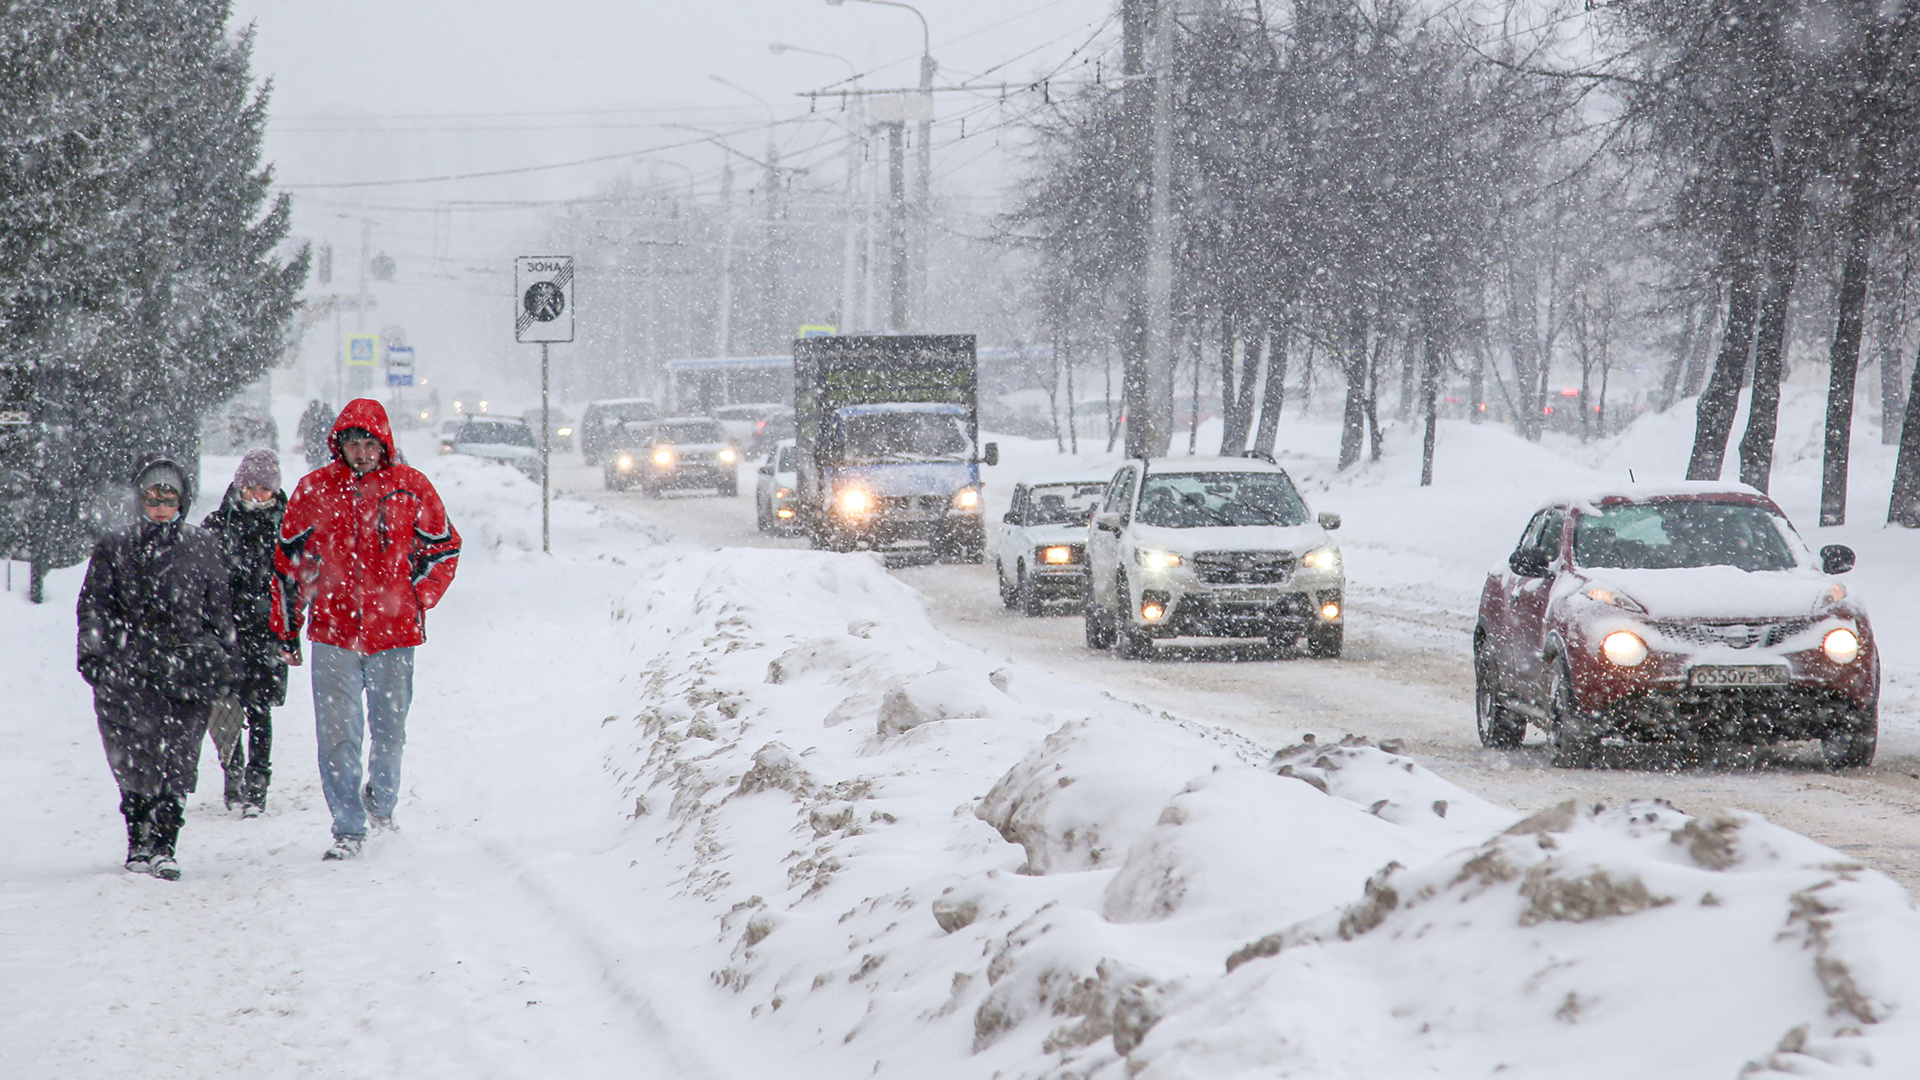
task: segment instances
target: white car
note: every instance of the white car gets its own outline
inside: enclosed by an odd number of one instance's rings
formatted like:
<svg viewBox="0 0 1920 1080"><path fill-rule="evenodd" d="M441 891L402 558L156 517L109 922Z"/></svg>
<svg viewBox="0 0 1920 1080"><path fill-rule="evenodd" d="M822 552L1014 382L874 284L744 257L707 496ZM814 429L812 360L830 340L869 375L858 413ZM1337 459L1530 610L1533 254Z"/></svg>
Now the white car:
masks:
<svg viewBox="0 0 1920 1080"><path fill-rule="evenodd" d="M452 453L481 457L511 465L538 484L541 474L541 459L535 432L522 419L506 416L474 416L460 422L458 427L442 438Z"/></svg>
<svg viewBox="0 0 1920 1080"><path fill-rule="evenodd" d="M1081 600L1085 590L1087 524L1107 485L1106 479L1081 477L1022 480L1014 486L1010 510L1003 516L996 553L1000 596L1005 606L1030 616L1039 614L1049 600Z"/></svg>
<svg viewBox="0 0 1920 1080"><path fill-rule="evenodd" d="M761 422L770 416L789 411L785 405L774 402L730 405L717 408L711 411L712 418L720 423L731 443L738 447L750 447L760 432Z"/></svg>
<svg viewBox="0 0 1920 1080"><path fill-rule="evenodd" d="M798 535L802 530L797 514L795 495L798 483L797 466L798 449L793 438L779 441L757 472L755 496L756 524L759 531Z"/></svg>
<svg viewBox="0 0 1920 1080"><path fill-rule="evenodd" d="M1282 467L1261 458L1179 458L1130 461L1120 468L1107 486L1087 532L1089 584L1084 606L1086 642L1095 649L1117 646L1123 656L1147 656L1156 639L1172 637L1267 638L1281 648L1303 641L1310 656L1337 657L1342 649L1344 578L1341 555L1327 533L1339 527L1338 515L1323 513L1316 519Z"/></svg>

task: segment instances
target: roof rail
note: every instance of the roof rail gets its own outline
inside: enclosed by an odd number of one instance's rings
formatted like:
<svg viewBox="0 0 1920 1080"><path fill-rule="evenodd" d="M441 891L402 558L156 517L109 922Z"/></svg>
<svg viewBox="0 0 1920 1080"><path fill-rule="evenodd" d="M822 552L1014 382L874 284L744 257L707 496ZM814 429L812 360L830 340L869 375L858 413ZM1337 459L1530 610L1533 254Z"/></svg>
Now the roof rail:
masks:
<svg viewBox="0 0 1920 1080"><path fill-rule="evenodd" d="M1239 456L1246 458L1256 459L1271 464L1277 465L1277 461L1272 454L1262 450L1256 449L1243 450Z"/></svg>

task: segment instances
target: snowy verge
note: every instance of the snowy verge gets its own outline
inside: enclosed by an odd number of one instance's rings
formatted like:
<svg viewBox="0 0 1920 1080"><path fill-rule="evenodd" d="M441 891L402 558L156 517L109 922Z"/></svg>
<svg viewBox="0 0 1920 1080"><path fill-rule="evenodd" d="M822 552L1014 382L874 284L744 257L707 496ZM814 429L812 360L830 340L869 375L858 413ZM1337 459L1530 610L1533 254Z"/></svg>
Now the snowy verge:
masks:
<svg viewBox="0 0 1920 1080"><path fill-rule="evenodd" d="M739 1075L948 1077L1337 1075L1696 1076L1852 1066L1911 1076L1920 922L1899 886L1806 839L1746 816L1690 817L1662 804L1590 812L1569 804L1525 822L1430 773L1392 746L1306 741L1277 755L977 652L938 633L915 594L869 557L737 549L683 554L616 605L617 632L631 639L637 712L605 718L609 772L634 814L613 904L644 912L655 932L603 943L645 965L707 980L681 1007L743 1034L719 1050Z"/></svg>

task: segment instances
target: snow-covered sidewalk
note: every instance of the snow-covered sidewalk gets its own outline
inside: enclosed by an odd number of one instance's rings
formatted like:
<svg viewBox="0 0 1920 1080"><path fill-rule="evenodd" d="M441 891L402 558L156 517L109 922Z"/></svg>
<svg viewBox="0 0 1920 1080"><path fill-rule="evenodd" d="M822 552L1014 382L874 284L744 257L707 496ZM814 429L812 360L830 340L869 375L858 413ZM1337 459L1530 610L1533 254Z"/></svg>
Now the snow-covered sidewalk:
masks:
<svg viewBox="0 0 1920 1080"><path fill-rule="evenodd" d="M112 792L70 653L73 571L56 578L57 601L37 610L10 601L0 634L21 704L0 728L0 813L10 839L0 889L0 1054L9 1075L489 1076L898 1077L1700 1077L1867 1070L1891 1077L1920 1074L1920 920L1904 890L1828 849L1748 816L1688 816L1661 804L1556 808L1523 821L1428 772L1394 747L1345 739L1336 719L1277 753L975 651L939 633L915 593L867 556L681 546L569 501L556 504L556 557L540 558L535 490L508 470L462 458L428 464L468 542L458 583L431 621L410 732L401 826L357 863L327 866L304 678L279 716L275 787L266 819L246 822L220 812L213 771L190 805L178 885L124 876Z"/></svg>

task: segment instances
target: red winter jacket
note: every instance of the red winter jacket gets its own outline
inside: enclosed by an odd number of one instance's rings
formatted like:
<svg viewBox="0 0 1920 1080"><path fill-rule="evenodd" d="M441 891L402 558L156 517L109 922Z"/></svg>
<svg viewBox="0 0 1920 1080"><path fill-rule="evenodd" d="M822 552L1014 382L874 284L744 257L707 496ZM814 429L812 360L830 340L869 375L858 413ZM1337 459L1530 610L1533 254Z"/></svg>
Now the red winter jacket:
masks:
<svg viewBox="0 0 1920 1080"><path fill-rule="evenodd" d="M298 638L305 610L311 605L309 639L366 654L423 643L426 610L437 604L455 576L461 543L431 482L417 470L395 461L393 438L384 408L373 399L354 399L342 410L327 441L334 460L302 478L289 498L275 553L273 629L284 641ZM354 475L339 445L341 431L358 427L370 432L385 447L381 466L363 476Z"/></svg>

